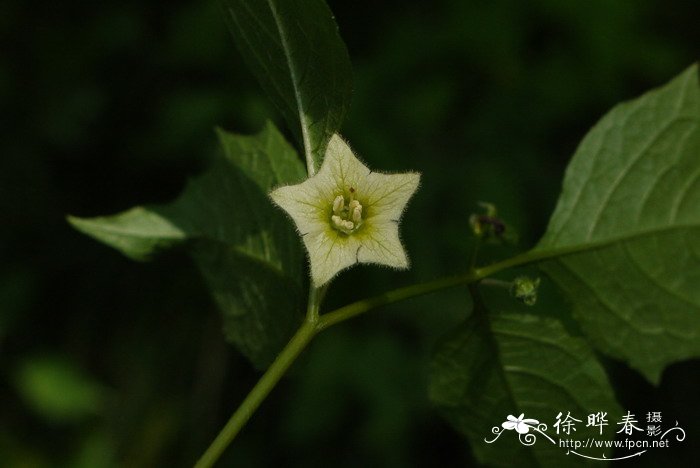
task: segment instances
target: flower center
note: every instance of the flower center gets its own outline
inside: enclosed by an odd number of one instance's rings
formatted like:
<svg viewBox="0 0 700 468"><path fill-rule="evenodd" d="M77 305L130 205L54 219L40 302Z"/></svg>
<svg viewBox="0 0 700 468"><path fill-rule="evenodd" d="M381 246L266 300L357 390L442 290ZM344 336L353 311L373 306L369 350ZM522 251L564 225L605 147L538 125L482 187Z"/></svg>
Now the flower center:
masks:
<svg viewBox="0 0 700 468"><path fill-rule="evenodd" d="M350 188L350 197L347 201L343 195L338 195L334 200L332 208L331 224L336 229L346 234L351 234L357 230L361 225L363 221L362 216L362 206L358 201L354 199L354 189Z"/></svg>

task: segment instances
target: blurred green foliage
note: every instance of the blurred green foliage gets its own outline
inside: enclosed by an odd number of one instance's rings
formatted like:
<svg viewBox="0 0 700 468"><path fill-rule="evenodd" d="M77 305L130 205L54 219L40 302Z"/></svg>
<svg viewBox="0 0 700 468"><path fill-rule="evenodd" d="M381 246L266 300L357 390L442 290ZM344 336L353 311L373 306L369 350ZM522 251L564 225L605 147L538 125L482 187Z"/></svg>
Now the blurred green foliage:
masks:
<svg viewBox="0 0 700 468"><path fill-rule="evenodd" d="M191 466L256 380L259 374L224 342L219 315L192 263L176 252L150 264L136 264L69 229L64 214L90 216L118 211L139 203L168 201L208 162L216 148L215 125L248 134L259 130L268 115L281 121L238 56L215 1L133 2L64 2L4 0L1 19L0 98L4 112L0 142L0 465L5 466ZM668 80L700 56L699 5L691 0L600 0L581 2L494 0L330 2L353 61L355 85L353 105L343 131L360 155L378 170L421 170L424 183L406 215L402 231L414 268L404 274L364 266L350 271L330 288L327 310L366 294L464 269L470 251L469 216L481 199L492 202L520 234L521 248L530 247L542 233L559 191L563 169L586 130L612 105ZM438 336L465 316L469 305L467 292L456 290L391 306L321 335L232 446L225 461L236 466L463 466L472 463L469 448L427 404L427 356ZM607 362L623 408L638 412L661 411L689 426L700 419L696 397L700 382L698 361L671 365L657 389L617 362ZM695 439L686 444L643 457L638 464L691 464ZM538 303L549 310L568 310L548 281L543 282ZM516 248L489 248L483 260L504 257ZM493 292L488 301L511 301Z"/></svg>

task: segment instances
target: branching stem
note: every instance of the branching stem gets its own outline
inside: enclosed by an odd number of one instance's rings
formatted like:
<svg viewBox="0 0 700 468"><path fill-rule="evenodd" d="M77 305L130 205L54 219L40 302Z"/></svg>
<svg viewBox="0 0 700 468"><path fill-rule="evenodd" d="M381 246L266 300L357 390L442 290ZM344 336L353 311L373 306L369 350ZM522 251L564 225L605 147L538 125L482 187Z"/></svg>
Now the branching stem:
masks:
<svg viewBox="0 0 700 468"><path fill-rule="evenodd" d="M325 314L319 315L320 303L327 288L310 288L309 303L306 319L296 333L259 380L197 463L195 468L207 468L212 467L291 365L317 333L331 326L381 306L460 285L472 284L505 269L520 266L558 256L575 253L576 249L544 251L531 251L485 267L476 269L472 268L464 274L440 278L432 281L412 285L389 291L380 295L355 302Z"/></svg>

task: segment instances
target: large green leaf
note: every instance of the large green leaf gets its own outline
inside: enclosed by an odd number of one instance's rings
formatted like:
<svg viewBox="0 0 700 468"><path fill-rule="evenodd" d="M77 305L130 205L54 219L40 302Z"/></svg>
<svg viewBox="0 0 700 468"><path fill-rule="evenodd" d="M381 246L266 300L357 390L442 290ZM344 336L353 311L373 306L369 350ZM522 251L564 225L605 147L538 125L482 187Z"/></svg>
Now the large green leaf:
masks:
<svg viewBox="0 0 700 468"><path fill-rule="evenodd" d="M697 66L693 66L665 86L630 102L617 106L592 129L581 143L567 170L562 193L545 235L533 252L536 257L555 258L540 265L567 293L574 305L574 315L584 331L601 351L626 361L652 381L658 381L661 371L669 362L700 355L700 95Z"/></svg>
<svg viewBox="0 0 700 468"><path fill-rule="evenodd" d="M346 48L340 37L331 12L323 0L223 0L229 26L238 47L249 66L303 145L310 173L319 168L329 139L339 128L350 104L352 86L350 62Z"/></svg>
<svg viewBox="0 0 700 468"><path fill-rule="evenodd" d="M433 357L431 369L430 397L445 418L471 441L472 450L479 461L489 466L570 466L585 462L557 445L559 438L584 439L591 436L599 440L615 438L615 422L621 413L605 373L585 341L569 335L561 324L553 319L521 314L489 314L478 304L477 309L463 325L454 330L442 341ZM541 429L556 443L534 430L530 431L537 441L528 447L514 430L504 431L501 425L510 414L516 417L524 413L525 418L535 419L548 426ZM558 434L554 425L560 412L563 420L568 413L580 421L575 423L576 431L570 435ZM586 427L588 415L606 411L609 426L603 428L603 435L597 427ZM600 449L593 451L589 449L586 454L601 458L604 452Z"/></svg>
<svg viewBox="0 0 700 468"><path fill-rule="evenodd" d="M188 184L181 196L169 205L137 207L113 216L86 219L70 217L70 222L79 230L119 250L126 255L137 260L146 260L159 251L177 245L184 245L193 256L224 315L224 324L227 335L256 365L263 367L270 361L298 325L302 310L303 255L298 236L280 210L274 208L267 194L274 187L281 184L299 183L305 176L305 171L297 155L271 123L256 136L244 136L218 131L223 152L206 172Z"/></svg>

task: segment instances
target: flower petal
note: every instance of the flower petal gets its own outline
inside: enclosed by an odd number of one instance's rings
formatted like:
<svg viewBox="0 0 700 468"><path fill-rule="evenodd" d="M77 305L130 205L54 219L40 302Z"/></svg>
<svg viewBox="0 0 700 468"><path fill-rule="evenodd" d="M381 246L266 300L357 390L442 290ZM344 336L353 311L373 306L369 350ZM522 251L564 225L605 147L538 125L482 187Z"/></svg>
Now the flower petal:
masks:
<svg viewBox="0 0 700 468"><path fill-rule="evenodd" d="M360 189L360 194L364 199L365 207L369 219L374 218L385 221L398 221L408 202L419 186L420 173L382 174L373 172L367 176Z"/></svg>
<svg viewBox="0 0 700 468"><path fill-rule="evenodd" d="M330 140L326 150L324 161L320 170L316 177L320 176L323 182L333 181L327 185L331 185L336 192L346 193L351 187L357 189L363 185L365 180L371 172L353 153L349 146L338 134L334 134Z"/></svg>
<svg viewBox="0 0 700 468"><path fill-rule="evenodd" d="M368 221L364 227L366 230L359 238L361 242L361 246L357 252L357 258L360 263L375 263L401 269L408 268L409 263L407 256L399 238L398 225L396 222L383 222L377 223L376 220Z"/></svg>
<svg viewBox="0 0 700 468"><path fill-rule="evenodd" d="M357 263L357 253L360 246L360 242L352 236L345 236L329 228L324 231L314 232L308 234L303 237L305 245L309 254L311 271L311 278L315 287L319 287L328 282L341 271Z"/></svg>
<svg viewBox="0 0 700 468"><path fill-rule="evenodd" d="M298 230L302 235L313 232L318 232L326 229L327 223L325 220L328 207L318 195L314 186L309 183L312 179L309 179L303 183L293 186L285 186L275 189L270 195L273 201L287 212L291 217L295 223Z"/></svg>
<svg viewBox="0 0 700 468"><path fill-rule="evenodd" d="M518 422L519 420L519 419L512 415L508 415L507 418L508 421Z"/></svg>

